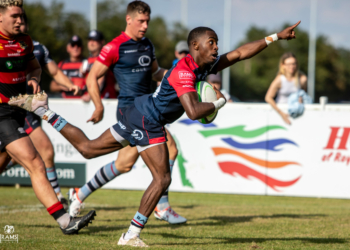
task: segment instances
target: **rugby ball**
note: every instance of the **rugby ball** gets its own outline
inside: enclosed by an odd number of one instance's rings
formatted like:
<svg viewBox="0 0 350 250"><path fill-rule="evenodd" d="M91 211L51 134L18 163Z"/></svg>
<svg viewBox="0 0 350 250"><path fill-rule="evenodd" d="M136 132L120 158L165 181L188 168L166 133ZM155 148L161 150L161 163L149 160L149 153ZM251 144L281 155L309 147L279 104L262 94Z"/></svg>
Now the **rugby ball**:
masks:
<svg viewBox="0 0 350 250"><path fill-rule="evenodd" d="M199 101L200 102L213 102L217 100L216 93L213 88L212 85L205 81L201 81L196 83L196 90L198 95ZM201 123L204 124L208 124L212 122L213 122L217 115L217 111L212 114L206 117L197 120Z"/></svg>

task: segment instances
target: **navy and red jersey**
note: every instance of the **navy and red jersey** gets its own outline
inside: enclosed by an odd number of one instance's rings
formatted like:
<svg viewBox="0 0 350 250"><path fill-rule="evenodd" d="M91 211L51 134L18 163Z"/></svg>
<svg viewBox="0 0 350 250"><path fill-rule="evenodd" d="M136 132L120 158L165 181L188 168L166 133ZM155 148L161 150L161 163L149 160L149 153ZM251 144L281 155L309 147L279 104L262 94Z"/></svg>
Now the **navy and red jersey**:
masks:
<svg viewBox="0 0 350 250"><path fill-rule="evenodd" d="M38 42L33 40L34 51L33 49L33 51L34 55L38 61L42 69L44 69L46 65L52 61L52 58L48 50L45 46ZM27 85L27 94L33 94L33 88Z"/></svg>
<svg viewBox="0 0 350 250"><path fill-rule="evenodd" d="M220 57L218 57L214 63L202 71L200 71L192 56L189 54L182 59L169 70L164 77L160 85L153 94L141 96L135 99L135 106L139 112L149 120L163 125L173 122L182 116L185 111L179 99L180 96L189 92L196 92L195 87L195 83L199 81L205 81L208 74L217 74L217 63Z"/></svg>
<svg viewBox="0 0 350 250"><path fill-rule="evenodd" d="M101 91L101 98L104 99L113 99L117 98L118 95L116 90L115 87L116 81L113 73L112 70L109 69L106 74L105 77L104 81L102 85ZM96 61L98 57L90 57L86 60L88 60L88 72L90 71L94 62ZM88 76L88 73L87 74L85 77L86 80Z"/></svg>
<svg viewBox="0 0 350 250"><path fill-rule="evenodd" d="M10 38L6 36L0 32L0 103L8 103L9 99L13 96L26 93L26 72L27 66L29 61L35 59L33 52L33 43L29 35L25 34L20 34Z"/></svg>
<svg viewBox="0 0 350 250"><path fill-rule="evenodd" d="M69 77L73 84L79 86L83 90L86 84L85 79L83 75L80 70L81 66L82 66L83 60L82 60L75 62L71 62L68 58L67 60L61 61L58 65L58 66L62 71L65 75ZM62 92L62 97L65 98L82 98L79 96L75 96L74 97L73 92Z"/></svg>
<svg viewBox="0 0 350 250"><path fill-rule="evenodd" d="M133 40L123 32L123 33L111 41L111 42L104 46L97 60L111 69L120 87L118 107L120 108L127 107L134 103L134 99L139 96L151 93L152 69L152 64L156 59L154 46L149 39L145 38L139 41Z"/></svg>

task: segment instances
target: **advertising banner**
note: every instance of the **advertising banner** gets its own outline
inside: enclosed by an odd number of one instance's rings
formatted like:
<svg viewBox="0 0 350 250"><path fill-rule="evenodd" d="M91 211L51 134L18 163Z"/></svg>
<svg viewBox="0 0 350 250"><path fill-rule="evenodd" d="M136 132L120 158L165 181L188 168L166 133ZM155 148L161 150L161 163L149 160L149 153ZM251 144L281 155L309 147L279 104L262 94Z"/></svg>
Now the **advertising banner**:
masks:
<svg viewBox="0 0 350 250"><path fill-rule="evenodd" d="M350 105L327 105L325 109L318 105L308 105L303 116L292 120L292 125L285 124L279 115L266 104L257 104L229 103L221 110L213 123L205 125L189 119L185 114L177 121L166 127L177 141L178 155L173 169L171 191L269 195L345 198L350 198L350 183L347 179L350 175L350 154L348 150L349 146L350 126L347 122L347 117L350 111ZM96 125L87 122L94 110L93 104L87 104L77 100L51 100L50 107L72 124L82 129L90 139L95 139L116 122L116 113L117 101L104 101L105 109L103 121ZM56 164L81 164L79 168L86 170L86 174L80 173L86 181L90 180L102 166L115 160L118 153L116 152L90 160L86 160L56 131L44 122L43 128L48 134L54 145L56 155L55 160ZM151 174L140 157L130 172L120 176L104 186L104 188L145 190L152 180ZM0 183L4 183L2 178L10 178L7 171L0 179ZM78 179L72 186L80 186ZM12 170L22 174L21 170Z"/></svg>

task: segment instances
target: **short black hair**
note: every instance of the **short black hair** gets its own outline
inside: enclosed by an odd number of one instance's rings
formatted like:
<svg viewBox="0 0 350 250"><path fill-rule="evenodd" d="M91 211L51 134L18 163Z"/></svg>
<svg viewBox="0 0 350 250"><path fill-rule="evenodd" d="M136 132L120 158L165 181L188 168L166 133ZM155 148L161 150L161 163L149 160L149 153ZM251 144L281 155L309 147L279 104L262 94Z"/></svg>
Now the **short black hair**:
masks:
<svg viewBox="0 0 350 250"><path fill-rule="evenodd" d="M198 27L191 30L188 36L187 42L189 47L190 47L192 41L196 39L200 36L204 34L205 33L207 32L205 31L211 31L215 33L216 32L212 29L208 27L204 27L200 26L202 27Z"/></svg>
<svg viewBox="0 0 350 250"><path fill-rule="evenodd" d="M131 2L130 2L127 7L127 15L131 15L135 13L136 12L140 14L144 14L148 13L149 15L151 14L151 10L150 6L146 3L142 1L138 0L135 1Z"/></svg>

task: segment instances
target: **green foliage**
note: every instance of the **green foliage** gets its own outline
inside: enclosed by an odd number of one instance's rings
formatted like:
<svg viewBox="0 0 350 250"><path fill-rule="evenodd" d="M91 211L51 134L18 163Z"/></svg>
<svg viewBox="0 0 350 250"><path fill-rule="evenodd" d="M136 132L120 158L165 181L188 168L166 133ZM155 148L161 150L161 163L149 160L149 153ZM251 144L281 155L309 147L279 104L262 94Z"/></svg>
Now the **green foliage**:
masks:
<svg viewBox="0 0 350 250"><path fill-rule="evenodd" d="M79 35L83 40L86 46L86 40L89 30L89 23L81 13L75 12L64 12L64 4L54 1L49 8L41 3L26 3L25 8L28 18L30 28L29 33L33 39L38 41L45 45L49 50L53 59L57 62L67 58L66 45L69 39L74 35ZM175 46L178 41L187 39L188 30L176 22L171 30L162 18L158 17L152 17L149 26L146 36L150 39L155 46L157 59L162 68L170 68L174 59L174 50ZM106 42L109 42L125 30L126 24L125 16L126 10L126 1L106 0L98 3L98 30L104 33ZM45 90L49 89L50 78L44 74L42 84ZM86 48L83 56L89 56Z"/></svg>
<svg viewBox="0 0 350 250"><path fill-rule="evenodd" d="M286 52L293 52L297 57L299 62L300 70L306 74L308 71L308 48L309 44L308 33L300 29L296 29L296 33L297 39L289 41L279 41L272 44L267 49L251 59L238 63L231 68L231 93L244 101L263 101L267 90L270 84L276 76L278 69L279 59L282 54ZM349 99L350 81L350 51L343 49L338 49L329 44L326 37L320 35L317 39L316 60L316 87L315 99L317 103L320 96L328 96L330 102L336 102ZM239 45L263 38L268 34L274 33L277 31L270 31L252 26L247 32L245 39ZM289 25L285 23L281 30Z"/></svg>

